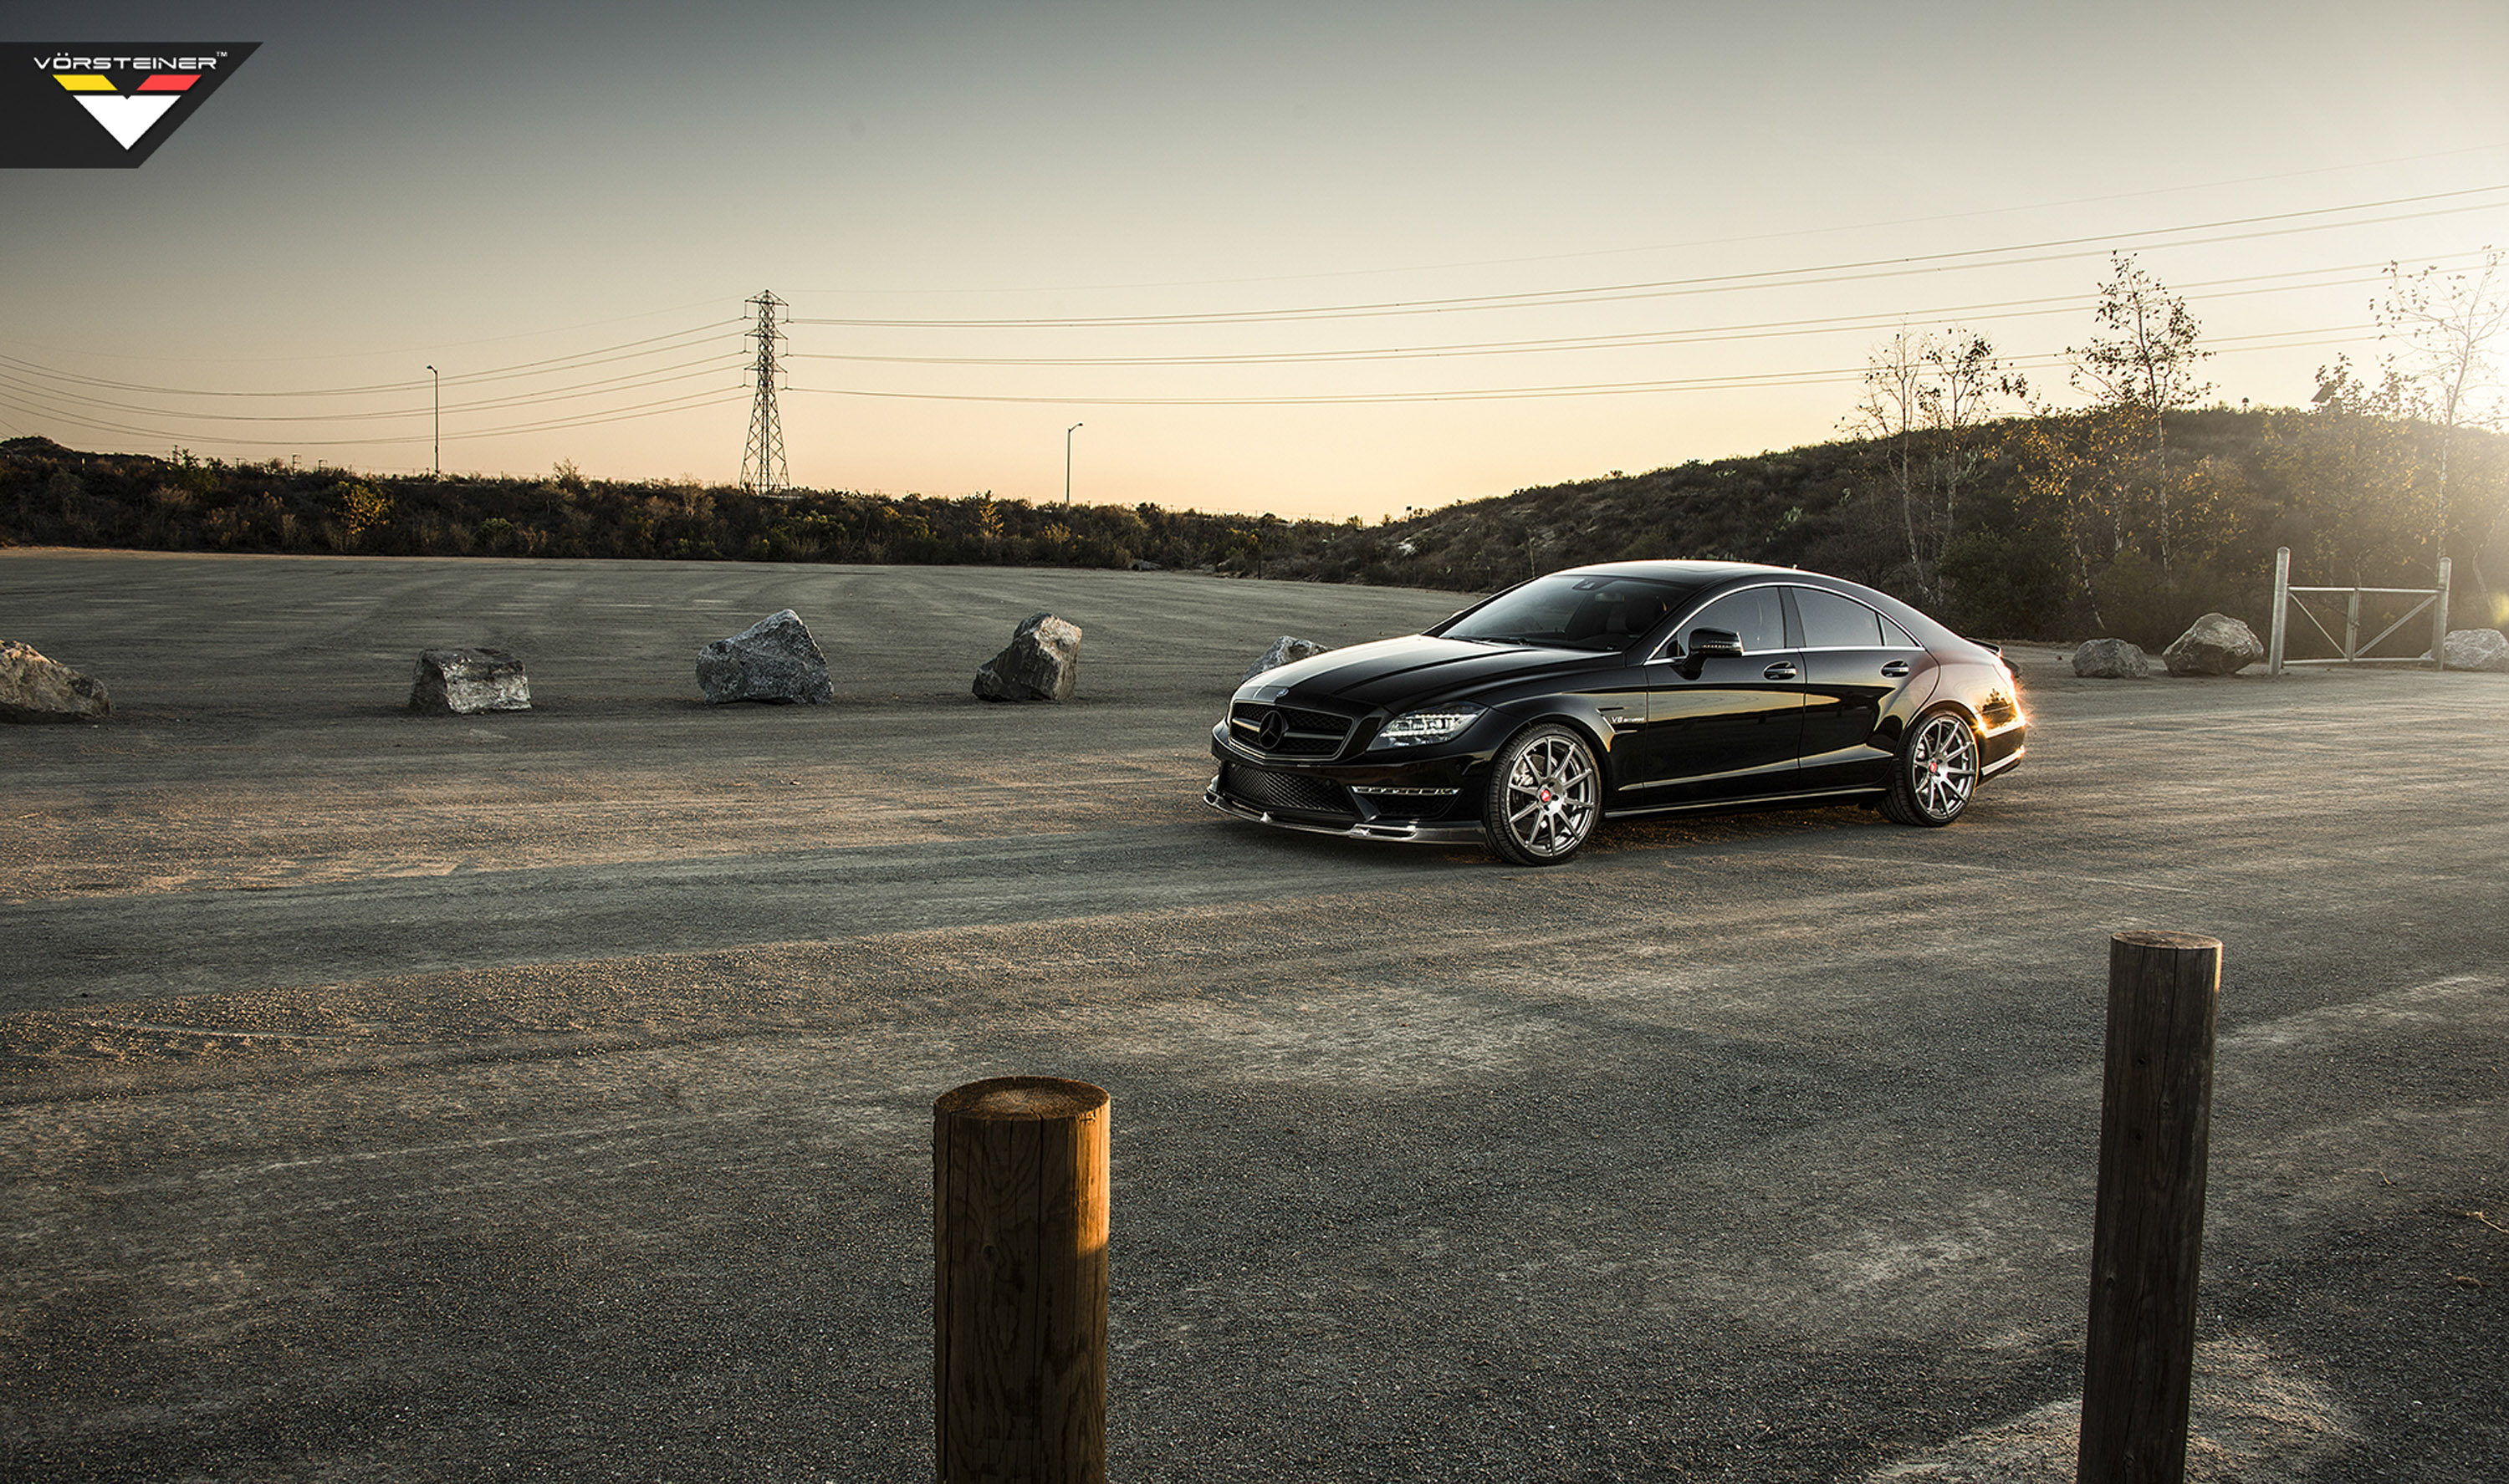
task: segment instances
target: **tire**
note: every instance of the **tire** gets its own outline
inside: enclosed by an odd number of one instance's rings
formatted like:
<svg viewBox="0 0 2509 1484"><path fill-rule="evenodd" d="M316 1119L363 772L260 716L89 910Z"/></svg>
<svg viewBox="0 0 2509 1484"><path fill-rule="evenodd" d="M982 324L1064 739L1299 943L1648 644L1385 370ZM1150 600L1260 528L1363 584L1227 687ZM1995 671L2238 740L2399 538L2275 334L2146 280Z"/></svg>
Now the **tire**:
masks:
<svg viewBox="0 0 2509 1484"><path fill-rule="evenodd" d="M1974 795L1978 781L1978 750L1975 735L1966 719L1954 709L1944 708L1924 714L1906 731L1892 765L1882 807L1886 815L1899 824L1924 827L1945 827L1960 817Z"/></svg>
<svg viewBox="0 0 2509 1484"><path fill-rule="evenodd" d="M1483 800L1482 816L1493 850L1508 863L1520 866L1548 866L1567 861L1585 844L1599 818L1600 774L1592 749L1582 735L1564 725L1546 723L1532 727L1510 741L1495 758Z"/></svg>

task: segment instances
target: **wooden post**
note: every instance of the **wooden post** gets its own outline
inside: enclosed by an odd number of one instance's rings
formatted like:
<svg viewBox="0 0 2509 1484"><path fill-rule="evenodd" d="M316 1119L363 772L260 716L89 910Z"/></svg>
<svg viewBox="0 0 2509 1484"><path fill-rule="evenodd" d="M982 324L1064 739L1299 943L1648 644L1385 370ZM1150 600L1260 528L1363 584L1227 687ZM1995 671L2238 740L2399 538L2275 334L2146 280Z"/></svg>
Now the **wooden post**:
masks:
<svg viewBox="0 0 2509 1484"><path fill-rule="evenodd" d="M936 1477L944 1484L1105 1484L1110 1097L1098 1086L1053 1078L1008 1077L972 1083L944 1094L934 1104Z"/></svg>
<svg viewBox="0 0 2509 1484"><path fill-rule="evenodd" d="M2356 663L2358 656L2361 599L2361 590L2356 586L2351 590L2347 604L2345 635L2343 645L2343 659L2347 664Z"/></svg>
<svg viewBox="0 0 2509 1484"><path fill-rule="evenodd" d="M2078 1464L2078 1484L2178 1484L2184 1477L2190 1389L2191 1375L2222 944L2209 936L2131 930L2112 937L2103 1105L2082 1418Z"/></svg>

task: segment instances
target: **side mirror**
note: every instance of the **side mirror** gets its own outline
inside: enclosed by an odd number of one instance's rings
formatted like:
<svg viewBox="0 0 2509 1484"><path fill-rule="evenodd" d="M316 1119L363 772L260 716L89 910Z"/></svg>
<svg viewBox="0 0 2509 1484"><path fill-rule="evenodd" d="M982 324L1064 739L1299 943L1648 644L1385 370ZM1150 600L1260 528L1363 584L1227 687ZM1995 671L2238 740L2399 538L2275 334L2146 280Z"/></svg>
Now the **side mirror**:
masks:
<svg viewBox="0 0 2509 1484"><path fill-rule="evenodd" d="M1689 653L1695 658L1718 657L1741 658L1745 653L1737 633L1718 629L1700 628L1692 631Z"/></svg>
<svg viewBox="0 0 2509 1484"><path fill-rule="evenodd" d="M1702 627L1692 631L1688 650L1676 667L1685 679L1697 680L1701 674L1704 659L1711 657L1741 658L1744 652L1738 634L1732 631Z"/></svg>

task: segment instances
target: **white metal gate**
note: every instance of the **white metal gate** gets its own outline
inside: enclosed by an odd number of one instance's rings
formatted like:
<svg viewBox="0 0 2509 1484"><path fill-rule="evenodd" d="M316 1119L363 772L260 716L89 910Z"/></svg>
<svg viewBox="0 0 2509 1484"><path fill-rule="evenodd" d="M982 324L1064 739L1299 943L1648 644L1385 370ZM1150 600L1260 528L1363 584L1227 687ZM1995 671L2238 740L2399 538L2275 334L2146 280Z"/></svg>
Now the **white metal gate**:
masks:
<svg viewBox="0 0 2509 1484"><path fill-rule="evenodd" d="M2269 672L2279 676L2287 667L2422 662L2425 656L2376 654L2376 648L2426 610L2434 612L2427 660L2435 668L2444 668L2445 640L2448 629L2451 561L2440 557L2435 589L2361 587L2294 587L2290 585L2291 550L2285 546L2277 550L2269 656ZM2285 659L2289 613L2295 609L2339 651L2338 657L2318 659ZM2364 644L2360 638L2362 599L2366 597L2418 597L2423 600ZM2304 596L2345 596L2342 636L2340 641L2303 600Z"/></svg>

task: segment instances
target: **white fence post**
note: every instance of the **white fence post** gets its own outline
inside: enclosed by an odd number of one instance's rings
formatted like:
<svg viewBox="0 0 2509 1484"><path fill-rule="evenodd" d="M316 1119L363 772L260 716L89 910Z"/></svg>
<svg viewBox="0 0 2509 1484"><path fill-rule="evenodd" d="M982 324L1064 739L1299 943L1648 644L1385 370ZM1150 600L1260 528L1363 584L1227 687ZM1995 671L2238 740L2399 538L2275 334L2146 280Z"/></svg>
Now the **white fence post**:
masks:
<svg viewBox="0 0 2509 1484"><path fill-rule="evenodd" d="M2442 556L2439 561L2437 593L2431 651L2435 670L2446 670L2445 642L2448 631L2452 566L2450 557Z"/></svg>
<svg viewBox="0 0 2509 1484"><path fill-rule="evenodd" d="M2286 546L2277 549L2274 572L2274 587L2270 632L2269 674L2276 676L2283 674L2287 625L2291 550Z"/></svg>

